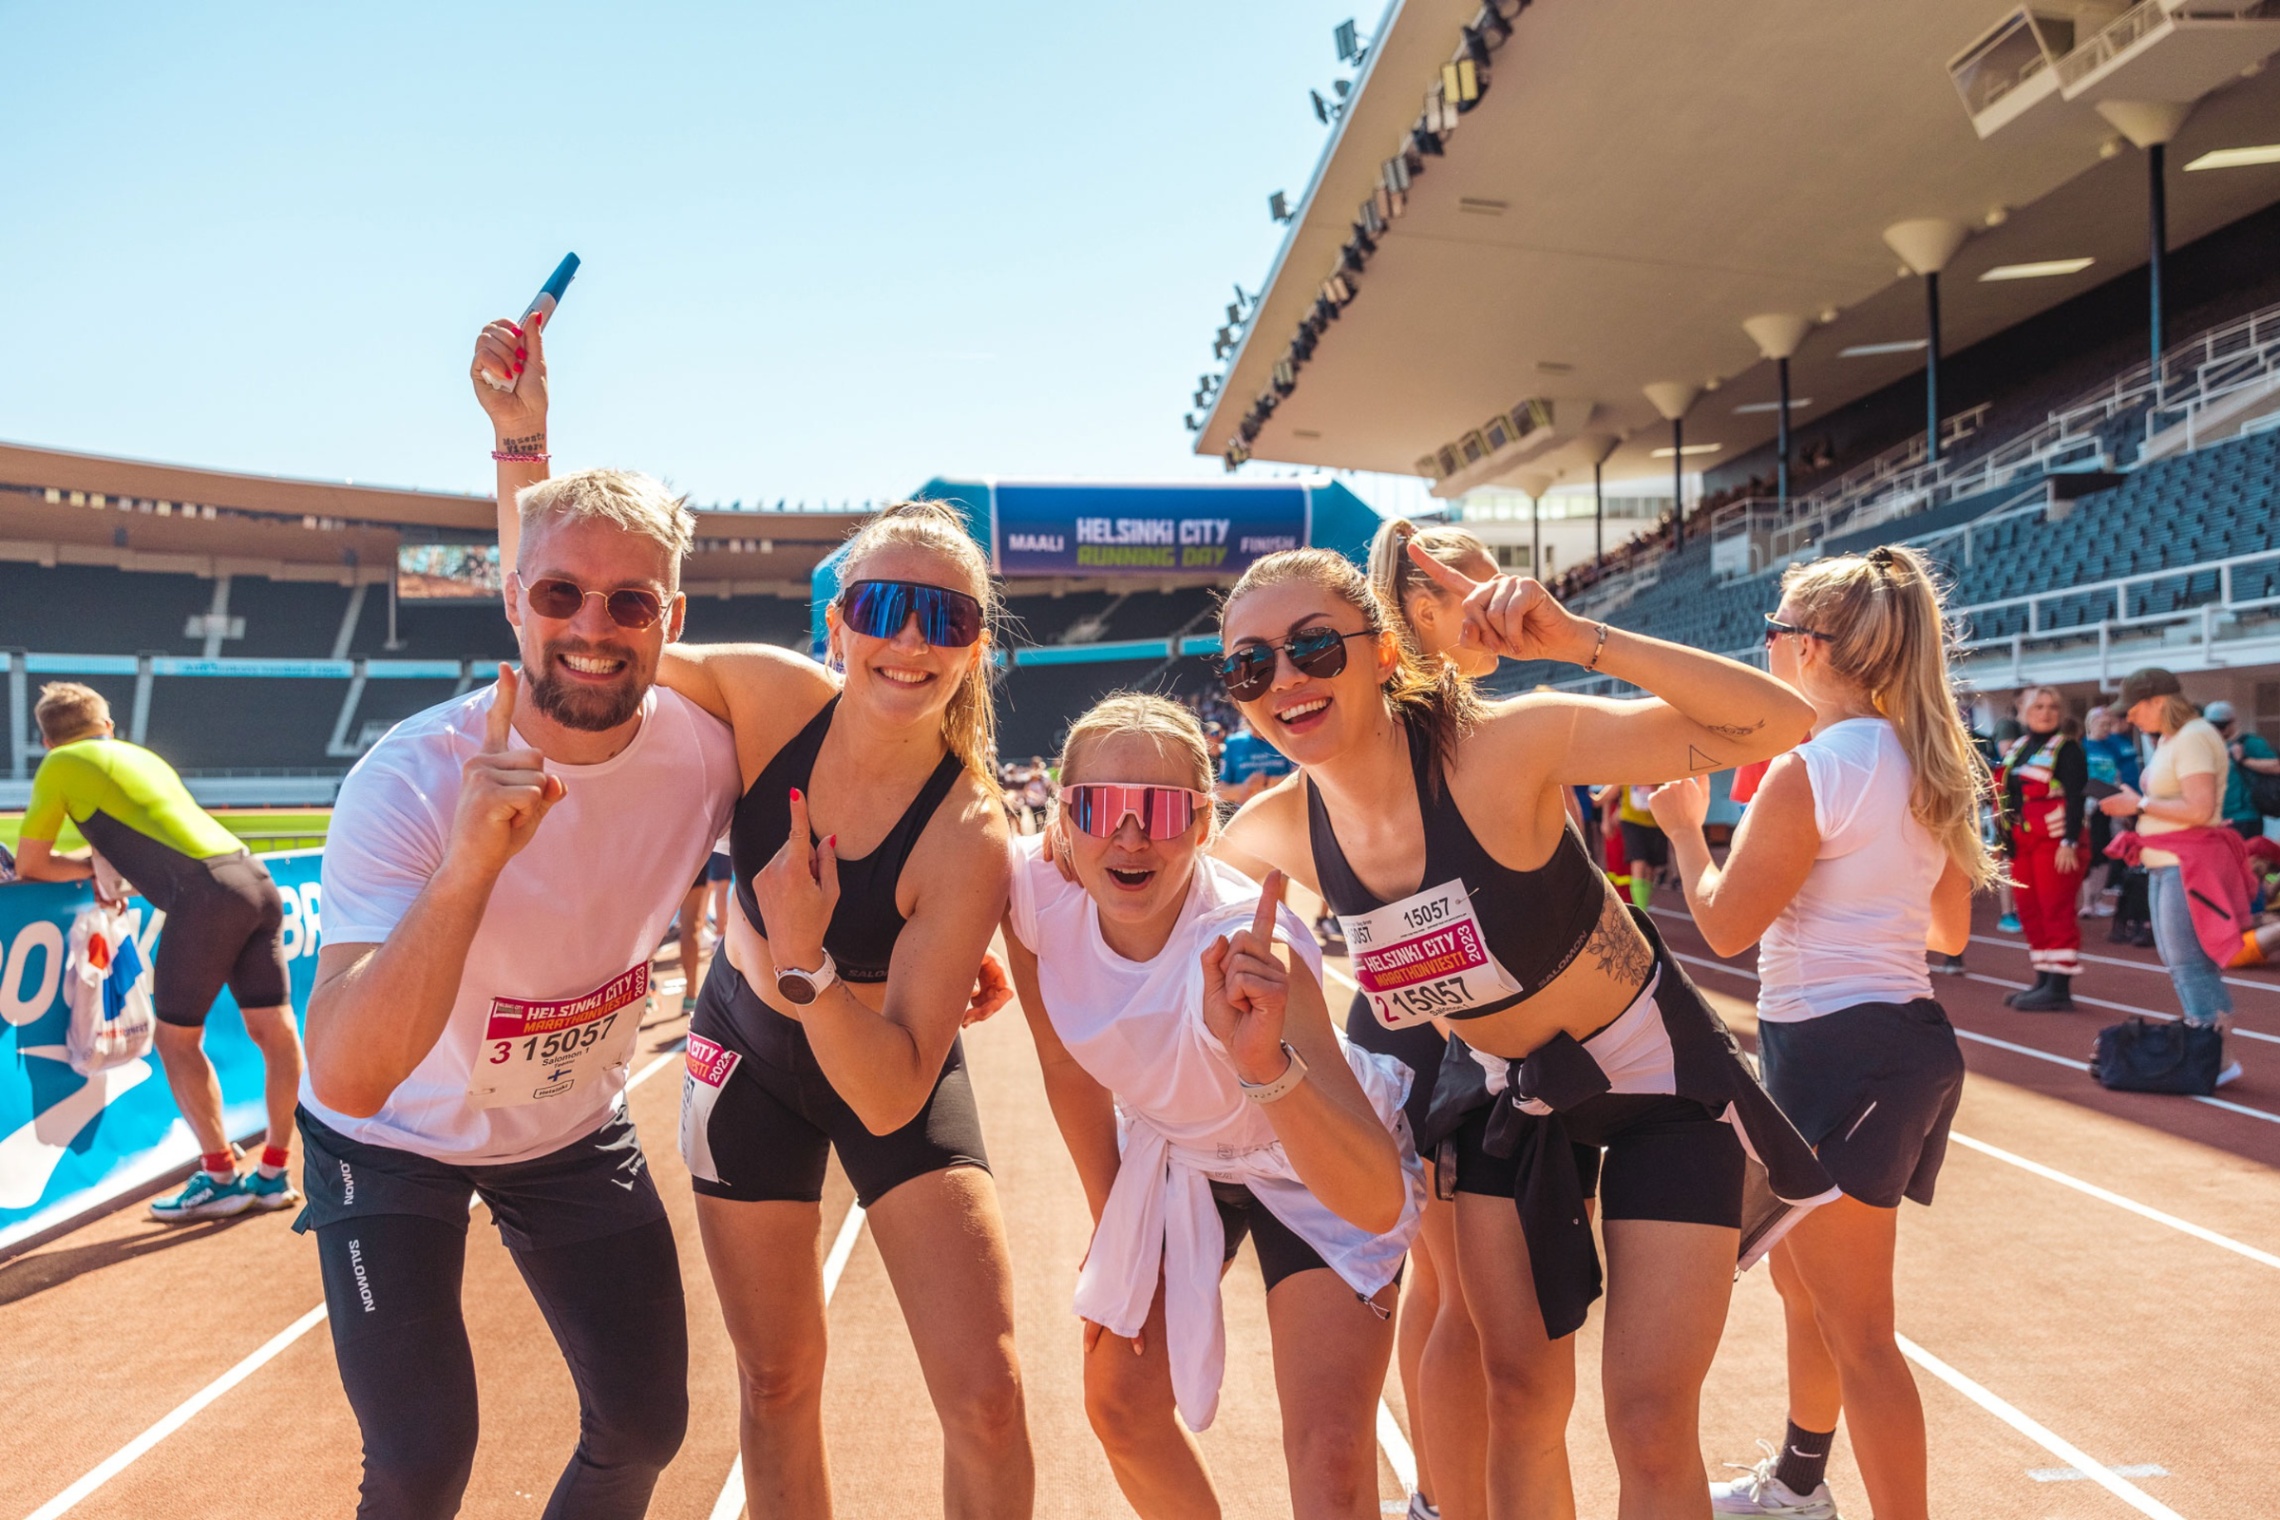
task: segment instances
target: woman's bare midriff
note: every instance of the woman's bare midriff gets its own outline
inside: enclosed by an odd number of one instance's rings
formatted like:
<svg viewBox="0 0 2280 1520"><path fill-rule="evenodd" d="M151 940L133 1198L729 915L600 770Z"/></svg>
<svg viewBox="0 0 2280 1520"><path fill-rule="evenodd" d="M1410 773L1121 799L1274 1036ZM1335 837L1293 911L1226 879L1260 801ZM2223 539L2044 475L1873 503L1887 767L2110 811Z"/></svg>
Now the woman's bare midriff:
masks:
<svg viewBox="0 0 2280 1520"><path fill-rule="evenodd" d="M1444 1033L1459 1036L1475 1049L1511 1060L1523 1059L1562 1031L1579 1041L1599 1031L1629 1007L1644 987L1653 967L1652 949L1609 889L1597 924L1588 943L1552 983L1518 1005L1477 1018L1435 1020Z"/></svg>
<svg viewBox="0 0 2280 1520"><path fill-rule="evenodd" d="M801 1017L801 1008L783 999L777 990L775 968L769 942L751 923L741 902L732 901L726 943L729 960L758 997L771 1009L798 1022ZM875 1013L883 1008L887 988L885 983L842 983L852 996Z"/></svg>

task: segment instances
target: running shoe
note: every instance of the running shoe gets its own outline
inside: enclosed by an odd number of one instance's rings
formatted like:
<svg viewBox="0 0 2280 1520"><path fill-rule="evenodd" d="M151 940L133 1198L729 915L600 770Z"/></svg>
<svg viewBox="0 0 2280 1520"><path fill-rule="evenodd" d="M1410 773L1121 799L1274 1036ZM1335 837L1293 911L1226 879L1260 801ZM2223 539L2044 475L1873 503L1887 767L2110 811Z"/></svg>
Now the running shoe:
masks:
<svg viewBox="0 0 2280 1520"><path fill-rule="evenodd" d="M1765 1455L1754 1467L1726 1464L1746 1474L1740 1478L1709 1485L1713 1512L1719 1515L1784 1517L1788 1520L1840 1520L1829 1486L1822 1482L1809 1495L1799 1496L1773 1475L1779 1457L1771 1443L1761 1440L1757 1443Z"/></svg>
<svg viewBox="0 0 2280 1520"><path fill-rule="evenodd" d="M2000 932L2016 934L2021 932L2021 923L2016 914L2004 914L1998 920L1996 926Z"/></svg>
<svg viewBox="0 0 2280 1520"><path fill-rule="evenodd" d="M240 1182L250 1201L249 1208L259 1211L278 1211L300 1204L304 1197L292 1183L289 1173L281 1171L274 1177L266 1176L257 1169L242 1176Z"/></svg>
<svg viewBox="0 0 2280 1520"><path fill-rule="evenodd" d="M1413 1492L1406 1510L1406 1520L1440 1520L1440 1511L1426 1500L1425 1496L1420 1492Z"/></svg>
<svg viewBox="0 0 2280 1520"><path fill-rule="evenodd" d="M2244 1074L2241 1064L2237 1059L2229 1063L2216 1077L2214 1085L2220 1088L2240 1079Z"/></svg>
<svg viewBox="0 0 2280 1520"><path fill-rule="evenodd" d="M254 1198L244 1185L244 1180L235 1174L220 1181L201 1169L194 1173L184 1188L172 1197L153 1200L148 1209L152 1217L166 1223L233 1216L253 1205Z"/></svg>
<svg viewBox="0 0 2280 1520"><path fill-rule="evenodd" d="M1931 969L1938 974L1956 976L1967 975L1967 969L1963 956L1959 954L1942 955L1938 963L1934 964Z"/></svg>

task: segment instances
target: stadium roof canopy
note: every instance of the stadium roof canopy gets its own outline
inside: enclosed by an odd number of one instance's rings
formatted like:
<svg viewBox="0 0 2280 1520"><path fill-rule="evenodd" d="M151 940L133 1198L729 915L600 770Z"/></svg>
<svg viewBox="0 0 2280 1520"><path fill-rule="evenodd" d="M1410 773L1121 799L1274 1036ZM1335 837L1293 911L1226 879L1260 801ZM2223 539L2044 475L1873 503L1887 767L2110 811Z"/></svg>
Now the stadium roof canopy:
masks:
<svg viewBox="0 0 2280 1520"><path fill-rule="evenodd" d="M379 579L391 575L398 544L487 540L496 533L493 497L212 470L0 444L0 558L210 573L257 571L296 578ZM812 568L867 515L860 512L732 512L699 510L696 548L684 569L684 587L693 595L769 594L806 599Z"/></svg>
<svg viewBox="0 0 2280 1520"><path fill-rule="evenodd" d="M2072 19L2072 37L2044 22L2046 54L2098 43L2108 22L2139 27L2137 44L2098 69L2034 63L1998 108L1969 113L1950 65L2022 12L1993 0L1909 0L1901 5L1779 0L1722 6L1684 0L1496 0L1511 19L1472 108L1454 119L1439 156L1409 156L1417 171L1350 290L1247 447L1254 458L1329 467L1421 474L1420 460L1532 399L1549 401L1550 425L1436 488L1443 494L1528 470L1575 479L1612 437L1611 477L1667 473L1668 428L1642 388L1661 381L1710 388L1688 414L1687 441L1722 445L1699 465L1730 459L1772 436L1775 379L1742 322L1772 312L1814 321L1792 365L1793 393L1821 413L1923 368L1921 345L1841 358L1845 349L1910 344L1925 334L1924 293L1883 237L1896 223L1939 218L1971 231L1942 278L1944 351L1959 349L2147 261L2147 163L2109 114L2115 100L2197 101L2169 146L2169 246L2184 244L2280 198L2280 162L2182 173L2205 152L2280 142L2280 74L2259 61L2280 43L2280 20L2219 21L2184 30L2185 0L2114 3L2036 3L2036 14ZM1394 0L1198 437L1198 452L1227 453L1247 413L1278 389L1276 373L1371 203L1395 209L1380 192L1482 0ZM1982 281L1997 266L2090 259L2072 275ZM2192 12L2269 9L2196 0Z"/></svg>

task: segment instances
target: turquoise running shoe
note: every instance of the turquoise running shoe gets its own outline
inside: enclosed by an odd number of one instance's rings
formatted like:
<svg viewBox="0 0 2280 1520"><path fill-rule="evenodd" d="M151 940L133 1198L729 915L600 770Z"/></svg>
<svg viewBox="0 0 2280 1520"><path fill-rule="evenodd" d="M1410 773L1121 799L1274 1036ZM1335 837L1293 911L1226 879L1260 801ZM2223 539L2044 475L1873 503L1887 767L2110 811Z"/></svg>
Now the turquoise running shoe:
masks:
<svg viewBox="0 0 2280 1520"><path fill-rule="evenodd" d="M179 1222L233 1216L251 1207L255 1199L245 1186L245 1179L235 1175L220 1181L201 1169L194 1174L182 1190L171 1197L154 1200L149 1207L150 1216L163 1222Z"/></svg>
<svg viewBox="0 0 2280 1520"><path fill-rule="evenodd" d="M242 1176L239 1181L250 1199L249 1208L259 1211L278 1211L298 1205L303 1201L303 1195L292 1183L289 1173L281 1171L275 1178L265 1176L257 1169Z"/></svg>
<svg viewBox="0 0 2280 1520"><path fill-rule="evenodd" d="M2015 934L2021 932L2021 922L2015 914L2004 914L1997 920L1997 927L2000 932Z"/></svg>

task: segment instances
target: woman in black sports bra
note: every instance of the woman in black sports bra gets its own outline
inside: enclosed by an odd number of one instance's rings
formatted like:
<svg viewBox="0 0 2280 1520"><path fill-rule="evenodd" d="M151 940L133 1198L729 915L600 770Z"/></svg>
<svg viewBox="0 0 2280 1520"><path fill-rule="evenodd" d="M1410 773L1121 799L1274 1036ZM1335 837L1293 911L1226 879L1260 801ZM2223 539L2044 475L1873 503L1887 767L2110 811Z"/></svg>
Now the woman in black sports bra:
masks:
<svg viewBox="0 0 2280 1520"><path fill-rule="evenodd" d="M1420 1149L1440 1148L1439 1188L1454 1192L1461 1273L1488 1384L1487 1514L1573 1515L1564 1436L1574 1381L1573 1336L1602 1281L1584 1199L1597 1181L1612 1274L1603 1376L1626 1513L1694 1514L1704 1506L1698 1394L1720 1336L1736 1262L1755 1259L1795 1212L1830 1195L1828 1180L1641 915L1617 901L1569 825L1562 789L1581 781L1647 784L1778 754L1807 735L1812 710L1761 671L1572 617L1533 580L1472 579L1414 549L1415 564L1462 599L1463 643L1507 658L1563 661L1620 678L1664 699L1631 703L1545 692L1487 705L1451 667L1426 667L1354 566L1327 550L1298 550L1262 559L1237 584L1222 612L1222 677L1252 726L1301 768L1298 775L1255 799L1230 823L1221 852L1253 873L1277 866L1323 895L1343 924L1357 984L1382 1024L1440 1023L1451 1037ZM1745 1222L1746 1155L1728 1114L1745 1129L1776 1201ZM1443 1483L1443 1514L1465 1503L1462 1489Z"/></svg>
<svg viewBox="0 0 2280 1520"><path fill-rule="evenodd" d="M992 741L988 624L997 604L986 562L951 507L916 501L887 508L849 542L828 624L837 677L803 656L761 646L666 646L657 679L732 725L746 789L730 826L738 902L691 1021L681 1127L705 1249L740 1368L740 1442L748 1503L754 1515L832 1513L821 1419L826 1325L818 1248L825 1163L836 1148L893 1282L943 1428L947 1512L1025 1517L1033 1510L1034 1468L1013 1341L1011 1267L958 1034L963 1022L1011 997L994 961L975 979L1007 901L1008 835L987 761ZM522 391L537 431L529 453L501 457L500 501L543 478L545 366L534 329ZM502 556L513 563L515 514L501 512Z"/></svg>

